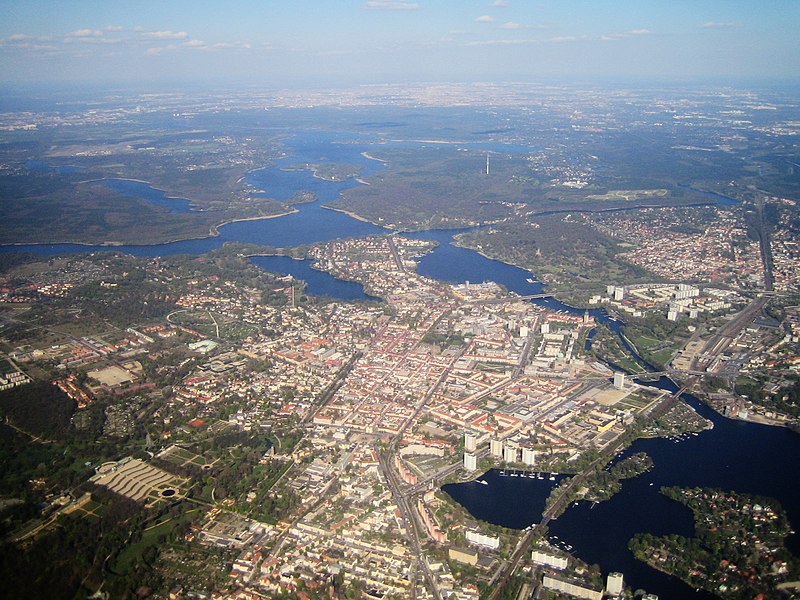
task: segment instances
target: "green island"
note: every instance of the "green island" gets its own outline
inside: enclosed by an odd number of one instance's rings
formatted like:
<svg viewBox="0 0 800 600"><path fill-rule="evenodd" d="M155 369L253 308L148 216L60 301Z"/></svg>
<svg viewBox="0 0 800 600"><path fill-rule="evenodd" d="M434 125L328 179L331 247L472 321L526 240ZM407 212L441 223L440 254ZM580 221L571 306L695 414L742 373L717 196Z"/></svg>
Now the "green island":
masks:
<svg viewBox="0 0 800 600"><path fill-rule="evenodd" d="M726 492L716 489L665 487L660 490L666 496L689 507L694 515L696 537L692 538L676 535L659 537L648 534L637 534L628 545L636 558L661 571L679 577L689 585L709 591L723 598L785 598L779 584L795 581L800 573L800 562L784 545L784 539L792 530L784 509L774 499L734 492Z"/></svg>

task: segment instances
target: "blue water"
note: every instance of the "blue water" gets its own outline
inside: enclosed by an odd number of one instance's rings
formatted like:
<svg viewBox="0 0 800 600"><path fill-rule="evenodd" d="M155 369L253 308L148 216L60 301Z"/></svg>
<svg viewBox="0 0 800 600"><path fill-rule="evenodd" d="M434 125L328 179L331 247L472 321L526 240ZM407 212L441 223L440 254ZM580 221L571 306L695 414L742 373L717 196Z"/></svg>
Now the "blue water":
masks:
<svg viewBox="0 0 800 600"><path fill-rule="evenodd" d="M100 184L124 196L142 199L155 206L166 208L172 213L179 214L185 214L193 212L190 201L186 199L167 196L164 191L154 188L150 184L140 181L124 179L102 179L91 182Z"/></svg>
<svg viewBox="0 0 800 600"><path fill-rule="evenodd" d="M465 230L434 230L405 234L411 238L435 241L439 244L435 251L424 256L419 260L417 272L422 275L453 283L496 281L509 290L525 295L543 293L543 285L537 281L532 284L525 280L534 277L530 272L483 256L474 250L457 247L451 243L454 235Z"/></svg>
<svg viewBox="0 0 800 600"><path fill-rule="evenodd" d="M492 469L473 481L463 483L443 485L442 489L455 500L466 507L475 518L510 528L522 529L540 520L547 498L552 490L565 476L556 474L554 481L550 481L549 474L545 474L543 480L509 475L511 471ZM478 480L486 481L487 485L477 483ZM500 505L503 509L497 510Z"/></svg>
<svg viewBox="0 0 800 600"><path fill-rule="evenodd" d="M306 283L306 290L315 295L329 297L344 300L368 300L377 301L381 300L365 293L362 285L357 283L338 279L326 272L317 270L312 268L313 261L307 259L297 260L284 256L255 256L250 259L253 263L267 271L290 275Z"/></svg>
<svg viewBox="0 0 800 600"><path fill-rule="evenodd" d="M724 206L734 206L740 203L735 199L713 191L703 190L684 184L679 184L679 187L691 190L696 193L707 197L713 200L717 204Z"/></svg>
<svg viewBox="0 0 800 600"><path fill-rule="evenodd" d="M626 545L631 536L638 532L692 534L692 519L688 509L666 499L657 492L661 485L712 486L775 497L784 505L796 530L800 525L800 489L793 475L800 460L800 436L786 430L724 419L688 395L684 397L715 424L715 429L677 444L667 440L638 440L627 452L647 451L656 466L646 474L623 483L622 491L605 504L576 506L550 525L551 532L573 546L575 554L590 563L599 563L604 573L620 570L633 588L641 587L667 598L699 597L678 580L663 575L634 560ZM345 190L361 184L352 179L333 183L313 177L308 169L289 170L285 168L329 161L359 165L364 176L383 166L360 155L363 150L379 152L376 147L334 134L310 132L291 138L292 154L273 166L251 172L246 180L269 197L286 201L300 191L311 191L318 196L315 202L297 205L298 213L278 218L222 225L219 237L152 246L83 246L74 244L2 246L0 252L24 250L45 255L90 251L115 250L141 256L201 254L219 247L226 241L251 242L272 247L288 247L334 239L382 233L386 230L323 207ZM522 295L542 292L541 282L528 283L531 273L451 245L453 231L431 231L407 235L439 242L439 246L420 260L419 273L448 282L480 282L490 280ZM537 480L504 477L490 471L483 477L490 485L467 484L459 500L488 521L515 527L524 527L538 519L546 492ZM292 275L307 282L307 292L347 299L369 299L358 284L336 280L328 274L311 269L310 261L295 261L285 257L253 257L253 262L266 270ZM535 303L575 314L583 312L551 299L540 299ZM591 315L618 331L620 326L601 310L590 310ZM800 542L795 534L788 542L794 554L800 554ZM492 142L475 146L494 151ZM711 194L720 204L731 200ZM664 379L656 385L675 388ZM508 152L519 150L501 146Z"/></svg>

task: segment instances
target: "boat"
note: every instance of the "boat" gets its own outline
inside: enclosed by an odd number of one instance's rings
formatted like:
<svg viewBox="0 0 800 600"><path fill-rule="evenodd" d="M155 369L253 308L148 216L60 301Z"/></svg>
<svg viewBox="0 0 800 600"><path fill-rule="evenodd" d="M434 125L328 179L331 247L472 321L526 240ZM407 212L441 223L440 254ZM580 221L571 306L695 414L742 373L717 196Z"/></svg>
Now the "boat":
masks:
<svg viewBox="0 0 800 600"><path fill-rule="evenodd" d="M538 475L537 479L542 480L544 479L544 477L542 473L540 473L542 472L538 473Z"/></svg>
<svg viewBox="0 0 800 600"><path fill-rule="evenodd" d="M488 482L487 482L483 480L477 480L477 483L484 485L488 485Z"/></svg>
<svg viewBox="0 0 800 600"><path fill-rule="evenodd" d="M555 479L555 474L550 474L549 480L552 481L556 480Z"/></svg>
<svg viewBox="0 0 800 600"><path fill-rule="evenodd" d="M527 278L526 281L527 282L531 284L535 283L535 280L531 278Z"/></svg>

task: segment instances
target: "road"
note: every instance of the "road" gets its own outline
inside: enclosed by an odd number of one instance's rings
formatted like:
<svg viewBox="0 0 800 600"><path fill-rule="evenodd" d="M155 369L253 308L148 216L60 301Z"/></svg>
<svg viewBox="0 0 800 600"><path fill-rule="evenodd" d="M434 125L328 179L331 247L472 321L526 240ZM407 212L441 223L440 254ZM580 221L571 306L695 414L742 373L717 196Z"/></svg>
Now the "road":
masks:
<svg viewBox="0 0 800 600"><path fill-rule="evenodd" d="M387 239L389 247L397 267L399 271L405 273L406 269L404 264L398 252L394 239L394 235L388 235Z"/></svg>
<svg viewBox="0 0 800 600"><path fill-rule="evenodd" d="M309 409L305 417L301 420L301 424L305 424L311 421L317 413L337 391L355 366L359 359L363 356L363 352L357 351L351 358L345 366L341 368L333 380Z"/></svg>
<svg viewBox="0 0 800 600"><path fill-rule="evenodd" d="M535 336L535 331L530 330L521 353L519 362L513 373L512 378L514 380L520 377L527 365Z"/></svg>
<svg viewBox="0 0 800 600"><path fill-rule="evenodd" d="M421 535L421 527L416 518L413 497L402 493L397 476L391 463L393 452L380 453L380 466L394 498L395 502L399 509L407 530L412 552L416 560L417 568L422 571L428 588L438 600L443 600L433 573L430 570L423 554L420 541ZM411 589L416 591L416 584L415 577L411 577Z"/></svg>

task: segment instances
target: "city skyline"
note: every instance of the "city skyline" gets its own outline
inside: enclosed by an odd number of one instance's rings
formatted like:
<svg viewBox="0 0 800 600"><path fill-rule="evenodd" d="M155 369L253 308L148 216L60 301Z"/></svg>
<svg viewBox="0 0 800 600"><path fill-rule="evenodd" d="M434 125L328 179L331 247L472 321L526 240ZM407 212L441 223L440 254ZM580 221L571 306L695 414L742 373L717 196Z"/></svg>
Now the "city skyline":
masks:
<svg viewBox="0 0 800 600"><path fill-rule="evenodd" d="M797 80L800 57L794 34L800 21L800 4L782 0L759 6L752 2L663 3L622 1L602 5L590 2L527 2L522 0L420 1L355 0L289 3L239 1L232 8L205 2L138 3L134 14L123 4L98 5L78 0L67 7L53 2L12 2L7 3L6 17L0 28L0 79L6 84L38 82L167 82L227 80L300 87L390 82L560 80L591 79L676 81L709 80Z"/></svg>

